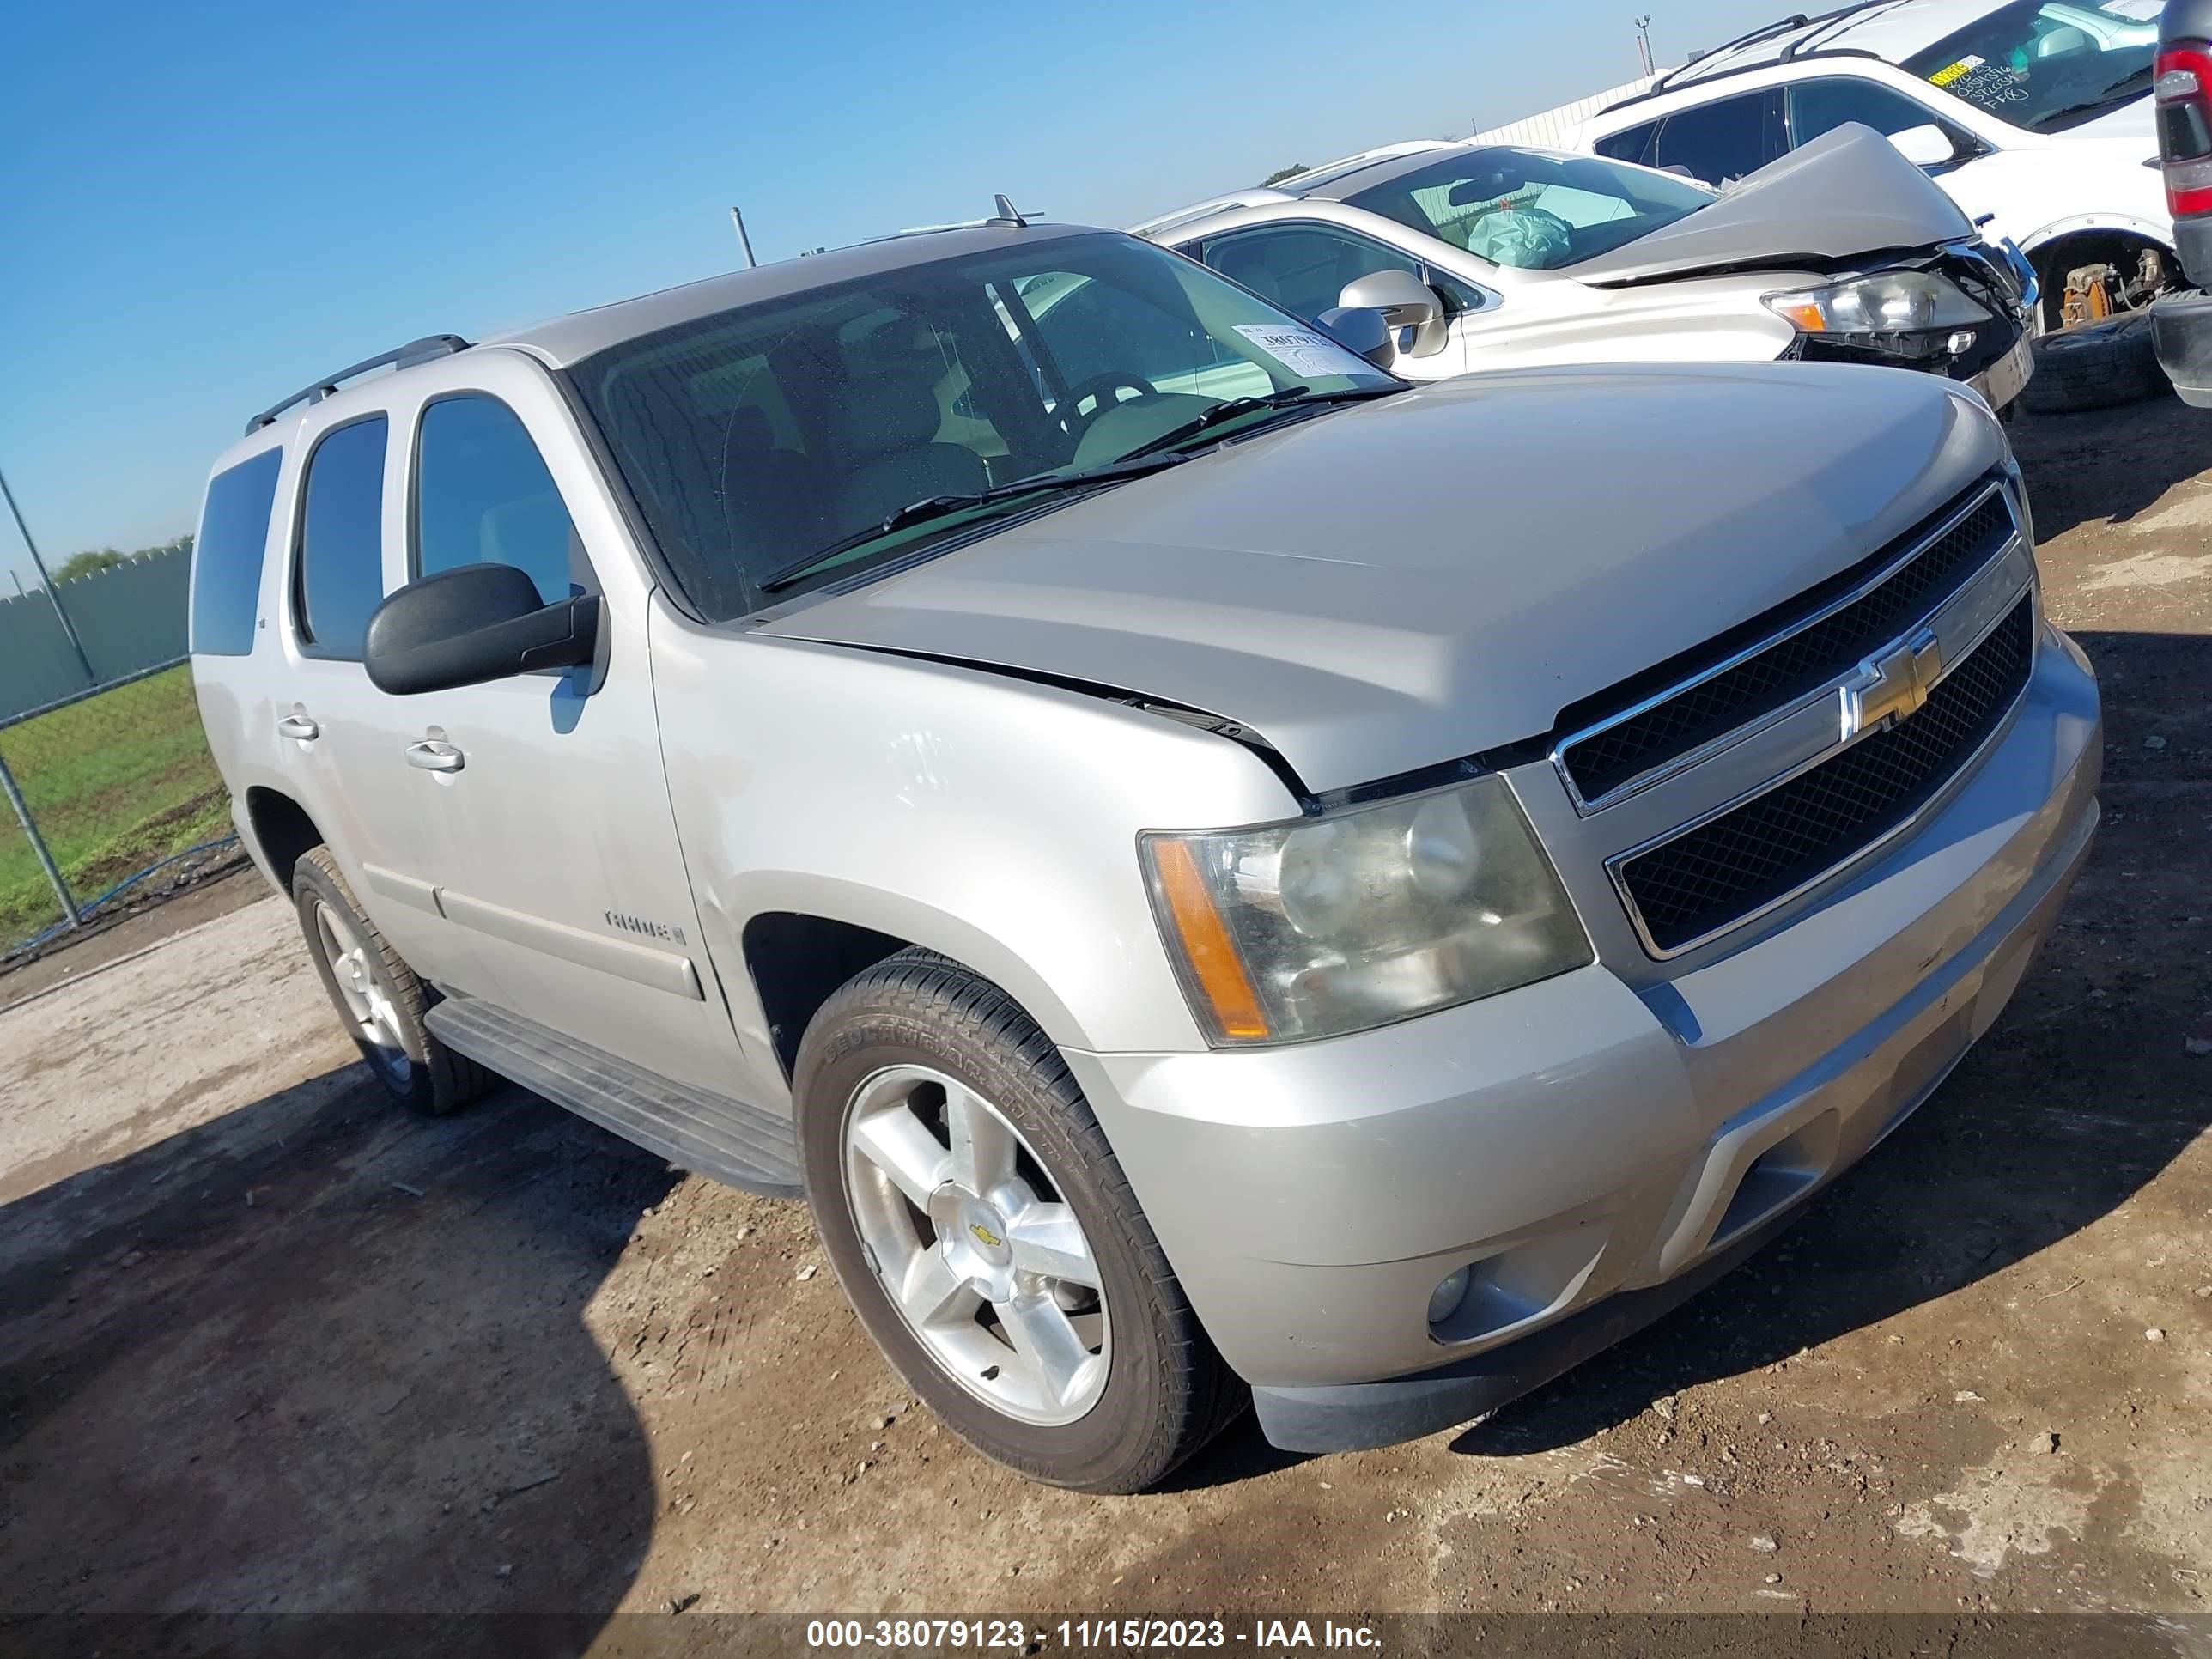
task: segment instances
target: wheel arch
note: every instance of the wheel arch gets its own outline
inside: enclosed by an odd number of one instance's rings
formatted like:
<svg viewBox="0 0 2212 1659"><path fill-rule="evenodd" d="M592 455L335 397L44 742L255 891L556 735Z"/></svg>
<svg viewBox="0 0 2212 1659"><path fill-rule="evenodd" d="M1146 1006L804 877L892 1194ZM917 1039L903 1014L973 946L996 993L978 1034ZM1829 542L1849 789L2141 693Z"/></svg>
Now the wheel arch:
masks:
<svg viewBox="0 0 2212 1659"><path fill-rule="evenodd" d="M326 839L312 817L300 804L282 791L267 786L251 786L245 793L244 813L249 851L270 883L289 896L293 892L293 873L299 857Z"/></svg>
<svg viewBox="0 0 2212 1659"><path fill-rule="evenodd" d="M2052 222L2017 240L2023 253L2039 266L2044 252L2077 239L2131 241L2153 246L2170 254L2175 252L2171 228L2128 215L2107 214L2077 216Z"/></svg>
<svg viewBox="0 0 2212 1659"><path fill-rule="evenodd" d="M2035 271L2041 289L2044 319L2046 327L2057 325L2064 299L2068 273L2080 265L2101 263L2119 264L2146 247L2163 254L2171 274L2179 272L2179 257L2170 237L2160 234L2158 228L2131 218L2115 216L2092 222L2069 221L2039 233L2021 244L2021 251Z"/></svg>
<svg viewBox="0 0 2212 1659"><path fill-rule="evenodd" d="M1036 969L1003 943L958 917L911 897L854 887L842 881L813 877L753 905L738 934L743 963L784 1083L790 1084L799 1043L808 1025L830 994L857 974L905 948L926 948L988 980L1012 998L1058 1046L1089 1047L1083 1026Z"/></svg>

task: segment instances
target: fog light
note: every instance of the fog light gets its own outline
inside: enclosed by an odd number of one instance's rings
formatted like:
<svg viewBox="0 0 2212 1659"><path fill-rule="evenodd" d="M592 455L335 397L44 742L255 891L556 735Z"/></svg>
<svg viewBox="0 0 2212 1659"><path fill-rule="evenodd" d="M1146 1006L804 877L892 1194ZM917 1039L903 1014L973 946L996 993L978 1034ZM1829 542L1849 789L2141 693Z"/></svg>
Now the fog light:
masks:
<svg viewBox="0 0 2212 1659"><path fill-rule="evenodd" d="M1464 1266L1455 1269L1436 1285L1428 1298L1427 1322L1433 1326L1447 1320L1457 1311L1465 1299L1470 1283L1470 1268Z"/></svg>
<svg viewBox="0 0 2212 1659"><path fill-rule="evenodd" d="M1948 337L1945 347L1953 356L1961 356L1973 345L1977 337L1975 331L1969 330L1954 331Z"/></svg>

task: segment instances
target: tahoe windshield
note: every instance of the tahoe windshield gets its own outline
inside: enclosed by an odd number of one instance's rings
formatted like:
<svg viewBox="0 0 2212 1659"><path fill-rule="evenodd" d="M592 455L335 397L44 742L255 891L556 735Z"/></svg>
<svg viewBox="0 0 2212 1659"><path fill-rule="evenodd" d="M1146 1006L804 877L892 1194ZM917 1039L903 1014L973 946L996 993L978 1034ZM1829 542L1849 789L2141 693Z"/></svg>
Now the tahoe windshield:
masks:
<svg viewBox="0 0 2212 1659"><path fill-rule="evenodd" d="M2086 121L2149 91L2160 9L2158 0L2085 0L2082 4L2014 0L1904 62L1902 67L1987 112L2016 125L2039 131L2057 131Z"/></svg>
<svg viewBox="0 0 2212 1659"><path fill-rule="evenodd" d="M1182 451L1327 404L1393 392L1402 384L1345 348L1194 263L1131 237L1103 234L1025 237L1013 248L915 264L721 313L621 343L568 370L676 578L699 611L718 621L747 613L773 595L991 517L1066 499L1178 461Z"/></svg>
<svg viewBox="0 0 2212 1659"><path fill-rule="evenodd" d="M1495 264L1528 269L1560 269L1595 258L1681 219L1717 198L1712 191L1685 179L1604 159L1500 147L1453 150L1447 157L1346 198L1346 204L1367 210L1450 243Z"/></svg>

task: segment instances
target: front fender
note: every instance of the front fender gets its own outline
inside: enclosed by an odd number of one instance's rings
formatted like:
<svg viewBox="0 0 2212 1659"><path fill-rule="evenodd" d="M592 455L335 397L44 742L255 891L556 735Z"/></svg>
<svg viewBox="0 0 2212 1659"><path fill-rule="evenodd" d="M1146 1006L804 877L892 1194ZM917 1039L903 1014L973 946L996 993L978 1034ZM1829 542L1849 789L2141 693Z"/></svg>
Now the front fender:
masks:
<svg viewBox="0 0 2212 1659"><path fill-rule="evenodd" d="M851 924L943 952L993 979L1019 1000L1057 1044L1097 1050L1191 1051L1206 1046L1167 958L1142 881L1135 841L1146 829L1236 825L1296 817L1299 806L1275 773L1239 744L1100 697L975 667L701 626L657 603L651 653L666 770L684 857L758 1099L785 1091L743 948L746 924L763 914L790 912Z"/></svg>

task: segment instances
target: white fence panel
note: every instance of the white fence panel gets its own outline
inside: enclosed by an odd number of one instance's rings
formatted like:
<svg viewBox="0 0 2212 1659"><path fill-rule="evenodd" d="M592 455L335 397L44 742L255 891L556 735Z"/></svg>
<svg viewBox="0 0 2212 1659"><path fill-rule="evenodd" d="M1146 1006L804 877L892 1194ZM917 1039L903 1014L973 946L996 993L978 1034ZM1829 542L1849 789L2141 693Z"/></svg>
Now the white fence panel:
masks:
<svg viewBox="0 0 2212 1659"><path fill-rule="evenodd" d="M1562 149L1569 147L1571 137L1581 124L1614 103L1646 90L1656 77L1644 76L1614 88L1474 135L1470 142Z"/></svg>

